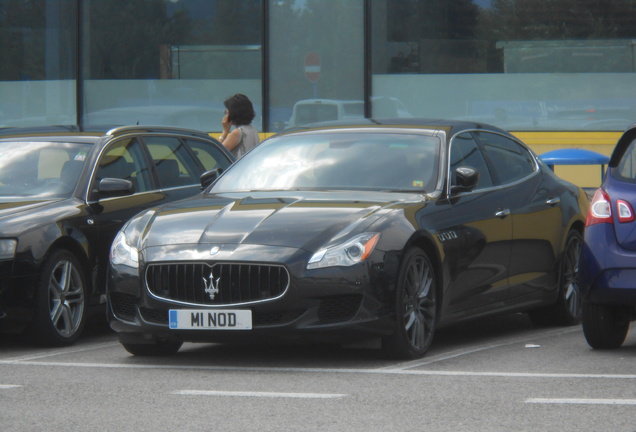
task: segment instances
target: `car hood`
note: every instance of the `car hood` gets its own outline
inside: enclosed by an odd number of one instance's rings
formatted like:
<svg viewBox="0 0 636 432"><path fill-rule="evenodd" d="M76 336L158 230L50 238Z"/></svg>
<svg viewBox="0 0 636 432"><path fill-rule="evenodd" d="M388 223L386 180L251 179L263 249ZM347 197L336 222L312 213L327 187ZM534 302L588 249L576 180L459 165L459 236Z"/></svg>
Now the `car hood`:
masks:
<svg viewBox="0 0 636 432"><path fill-rule="evenodd" d="M17 224L24 229L38 218L42 212L46 212L51 206L64 200L59 198L49 199L43 199L15 197L0 197L0 230L4 236L13 233L13 227ZM20 217L27 214L29 218Z"/></svg>
<svg viewBox="0 0 636 432"><path fill-rule="evenodd" d="M374 222L385 215L413 202L423 202L422 195L386 193L331 193L275 194L270 193L231 195L227 194L204 196L163 207L155 211L149 226L144 229L143 247L189 244L243 244L276 246L314 250L352 234L363 232Z"/></svg>

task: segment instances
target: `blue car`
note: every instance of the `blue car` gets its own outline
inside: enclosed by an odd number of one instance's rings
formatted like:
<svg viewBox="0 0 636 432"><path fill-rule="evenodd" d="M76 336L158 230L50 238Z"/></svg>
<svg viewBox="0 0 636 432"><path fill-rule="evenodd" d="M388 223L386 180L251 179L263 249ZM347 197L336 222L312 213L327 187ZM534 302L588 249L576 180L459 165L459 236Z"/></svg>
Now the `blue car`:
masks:
<svg viewBox="0 0 636 432"><path fill-rule="evenodd" d="M594 194L587 216L584 240L579 263L579 278L582 301L582 326L588 344L594 349L610 349L619 348L623 343L627 335L631 321L636 320L636 225L634 208L636 204L636 125L632 125L620 138L614 150L601 186Z"/></svg>

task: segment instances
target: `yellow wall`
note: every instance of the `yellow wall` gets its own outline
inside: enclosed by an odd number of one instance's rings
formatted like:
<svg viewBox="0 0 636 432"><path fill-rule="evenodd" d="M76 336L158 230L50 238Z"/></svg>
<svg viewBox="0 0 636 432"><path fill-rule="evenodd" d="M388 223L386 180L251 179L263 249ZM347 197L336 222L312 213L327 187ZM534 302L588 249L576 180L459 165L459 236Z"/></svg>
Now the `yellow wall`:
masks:
<svg viewBox="0 0 636 432"><path fill-rule="evenodd" d="M610 156L622 132L587 132L581 131L563 132L546 131L542 132L513 132L511 133L528 145L539 155L549 151L566 148L579 148L593 151ZM596 187L600 185L601 179L601 167L597 165L557 165L554 172L561 177L582 187Z"/></svg>

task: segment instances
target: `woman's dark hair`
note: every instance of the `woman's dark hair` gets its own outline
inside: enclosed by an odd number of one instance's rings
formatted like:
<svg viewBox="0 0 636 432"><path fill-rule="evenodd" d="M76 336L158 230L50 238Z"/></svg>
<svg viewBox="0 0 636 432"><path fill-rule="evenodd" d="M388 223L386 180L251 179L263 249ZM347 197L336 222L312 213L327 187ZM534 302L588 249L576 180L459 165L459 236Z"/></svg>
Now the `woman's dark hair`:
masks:
<svg viewBox="0 0 636 432"><path fill-rule="evenodd" d="M228 111L228 120L235 125L240 126L250 124L256 115L252 104L248 97L242 94L235 94L223 102Z"/></svg>

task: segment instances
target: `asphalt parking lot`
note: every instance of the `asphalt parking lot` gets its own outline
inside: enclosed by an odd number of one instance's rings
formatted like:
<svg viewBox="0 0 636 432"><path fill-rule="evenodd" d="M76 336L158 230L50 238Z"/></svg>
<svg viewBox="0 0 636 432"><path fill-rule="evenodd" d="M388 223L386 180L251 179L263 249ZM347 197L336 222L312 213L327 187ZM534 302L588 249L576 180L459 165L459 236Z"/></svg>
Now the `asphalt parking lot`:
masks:
<svg viewBox="0 0 636 432"><path fill-rule="evenodd" d="M95 326L76 345L66 348L46 349L31 347L11 338L0 339L0 421L6 431L216 430L233 431L325 430L360 431L408 430L465 431L636 431L636 333L630 334L622 349L611 351L593 351L585 342L580 327L534 328L524 315L512 315L473 322L440 331L429 354L419 361L399 362L386 360L378 351L367 347L297 346L264 345L238 346L187 343L176 356L161 358L132 357L120 347L114 334L102 325Z"/></svg>

